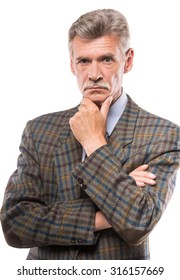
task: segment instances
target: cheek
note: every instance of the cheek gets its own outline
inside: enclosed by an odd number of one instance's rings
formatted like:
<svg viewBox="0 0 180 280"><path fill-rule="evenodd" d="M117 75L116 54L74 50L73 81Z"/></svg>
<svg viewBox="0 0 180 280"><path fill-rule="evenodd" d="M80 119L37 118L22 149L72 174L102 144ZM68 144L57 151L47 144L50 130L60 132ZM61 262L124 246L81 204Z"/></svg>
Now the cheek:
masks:
<svg viewBox="0 0 180 280"><path fill-rule="evenodd" d="M109 76L108 74L107 79L111 84L112 85L117 82L120 78L120 77L119 73L115 72L116 73L109 73Z"/></svg>
<svg viewBox="0 0 180 280"><path fill-rule="evenodd" d="M76 78L79 89L82 91L84 83L86 82L86 75L82 73L78 74L80 73L76 73Z"/></svg>
<svg viewBox="0 0 180 280"><path fill-rule="evenodd" d="M123 67L121 65L117 65L119 66L114 67L111 69L106 69L106 71L104 73L107 81L111 82L112 83L116 82L116 81L120 80L123 74Z"/></svg>
<svg viewBox="0 0 180 280"><path fill-rule="evenodd" d="M111 78L110 82L112 91L115 91L119 89L119 87L120 89L122 85L123 75L121 72L118 72L111 76Z"/></svg>

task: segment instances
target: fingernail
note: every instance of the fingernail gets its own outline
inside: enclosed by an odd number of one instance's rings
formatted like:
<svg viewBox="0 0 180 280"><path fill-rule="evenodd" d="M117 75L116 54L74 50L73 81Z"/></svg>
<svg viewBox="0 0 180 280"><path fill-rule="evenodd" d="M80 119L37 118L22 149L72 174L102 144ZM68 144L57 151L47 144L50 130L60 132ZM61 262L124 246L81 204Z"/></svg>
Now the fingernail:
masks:
<svg viewBox="0 0 180 280"><path fill-rule="evenodd" d="M150 177L151 179L155 179L156 177L156 175L152 173L151 172Z"/></svg>
<svg viewBox="0 0 180 280"><path fill-rule="evenodd" d="M113 97L111 96L109 97L110 105L112 103Z"/></svg>
<svg viewBox="0 0 180 280"><path fill-rule="evenodd" d="M151 184L155 185L156 183L156 181L150 179L149 182Z"/></svg>

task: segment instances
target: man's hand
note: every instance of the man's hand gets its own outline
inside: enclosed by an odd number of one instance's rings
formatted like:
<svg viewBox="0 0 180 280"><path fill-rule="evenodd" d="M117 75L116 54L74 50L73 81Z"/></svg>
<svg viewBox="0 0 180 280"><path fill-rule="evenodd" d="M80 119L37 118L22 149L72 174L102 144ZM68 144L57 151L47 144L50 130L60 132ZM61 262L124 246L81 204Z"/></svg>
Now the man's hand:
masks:
<svg viewBox="0 0 180 280"><path fill-rule="evenodd" d="M111 228L112 227L108 222L106 218L102 212L101 211L97 211L95 217L95 231L99 231L105 229Z"/></svg>
<svg viewBox="0 0 180 280"><path fill-rule="evenodd" d="M80 142L84 149L87 155L88 156L96 150L107 143L105 136L106 132L106 127L107 117L112 100L112 98L110 95L103 103L100 109L99 109L97 105L87 98L83 98L79 107L79 110L69 121L71 129L76 139Z"/></svg>
<svg viewBox="0 0 180 280"><path fill-rule="evenodd" d="M148 184L152 186L156 184L155 178L157 177L153 174L145 170L149 169L147 164L143 165L142 165L137 168L130 173L129 176L133 177L136 182L136 185L140 187L144 187L147 183Z"/></svg>

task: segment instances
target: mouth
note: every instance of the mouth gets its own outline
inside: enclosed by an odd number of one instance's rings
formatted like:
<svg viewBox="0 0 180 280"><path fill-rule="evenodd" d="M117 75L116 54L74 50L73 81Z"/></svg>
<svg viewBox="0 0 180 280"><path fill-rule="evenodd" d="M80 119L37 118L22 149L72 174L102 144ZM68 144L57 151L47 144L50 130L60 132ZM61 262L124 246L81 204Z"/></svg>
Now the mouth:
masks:
<svg viewBox="0 0 180 280"><path fill-rule="evenodd" d="M104 86L87 86L89 87L85 87L84 90L84 91L91 90L96 90L94 91L101 90L110 90L106 87Z"/></svg>

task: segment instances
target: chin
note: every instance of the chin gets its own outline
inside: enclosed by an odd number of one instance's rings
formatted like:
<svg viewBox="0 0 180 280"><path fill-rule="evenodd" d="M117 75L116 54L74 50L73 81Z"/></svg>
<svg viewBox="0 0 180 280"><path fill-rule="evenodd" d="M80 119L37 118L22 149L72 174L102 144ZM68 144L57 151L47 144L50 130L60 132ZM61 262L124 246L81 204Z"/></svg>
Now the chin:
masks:
<svg viewBox="0 0 180 280"><path fill-rule="evenodd" d="M106 98L102 99L103 98L99 99L90 98L90 100L94 103L99 107L101 107L102 103L106 100Z"/></svg>
<svg viewBox="0 0 180 280"><path fill-rule="evenodd" d="M84 92L84 95L94 102L102 102L111 94L105 89L100 89L102 90L96 89L89 89L91 90L86 90L88 91Z"/></svg>
<svg viewBox="0 0 180 280"><path fill-rule="evenodd" d="M97 94L92 94L85 96L88 98L93 102L96 103L101 104L110 96L106 94L101 94L95 93Z"/></svg>

